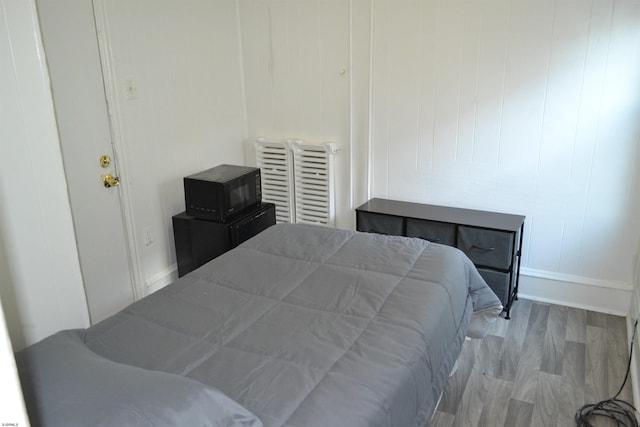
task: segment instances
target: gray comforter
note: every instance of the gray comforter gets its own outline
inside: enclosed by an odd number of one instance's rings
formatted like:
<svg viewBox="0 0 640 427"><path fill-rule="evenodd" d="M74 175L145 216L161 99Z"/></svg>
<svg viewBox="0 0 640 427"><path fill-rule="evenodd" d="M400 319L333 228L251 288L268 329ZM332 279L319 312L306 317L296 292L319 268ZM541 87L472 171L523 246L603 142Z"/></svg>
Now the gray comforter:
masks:
<svg viewBox="0 0 640 427"><path fill-rule="evenodd" d="M499 313L500 303L464 254L456 249L417 239L369 234L304 225L277 225L161 290L137 302L112 317L88 329L82 339L93 354L114 364L179 377L220 391L256 415L265 426L315 426L384 427L426 426L460 351L474 311ZM210 425L257 425L249 422Z"/></svg>

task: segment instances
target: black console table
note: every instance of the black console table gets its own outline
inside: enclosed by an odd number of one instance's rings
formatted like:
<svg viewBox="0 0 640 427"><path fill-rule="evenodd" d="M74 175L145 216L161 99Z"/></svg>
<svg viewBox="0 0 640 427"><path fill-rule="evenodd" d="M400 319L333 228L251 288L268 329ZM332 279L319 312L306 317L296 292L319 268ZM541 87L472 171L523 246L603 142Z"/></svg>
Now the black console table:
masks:
<svg viewBox="0 0 640 427"><path fill-rule="evenodd" d="M525 216L390 200L374 198L356 209L356 226L358 231L422 238L434 242L456 247L463 251L473 262L482 276L503 303L506 319L510 319L510 308L517 298Z"/></svg>
<svg viewBox="0 0 640 427"><path fill-rule="evenodd" d="M275 208L274 203L262 203L239 214L225 222L217 222L190 216L183 212L172 217L178 272L178 276L181 277L193 270L233 248L276 223Z"/></svg>

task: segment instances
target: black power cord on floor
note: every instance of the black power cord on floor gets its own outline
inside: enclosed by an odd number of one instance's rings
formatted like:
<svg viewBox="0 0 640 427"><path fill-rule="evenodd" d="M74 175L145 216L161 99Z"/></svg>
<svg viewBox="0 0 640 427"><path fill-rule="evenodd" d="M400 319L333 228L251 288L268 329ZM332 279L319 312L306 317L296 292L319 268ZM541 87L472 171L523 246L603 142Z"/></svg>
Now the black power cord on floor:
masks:
<svg viewBox="0 0 640 427"><path fill-rule="evenodd" d="M631 341L631 346L627 368L624 380L617 393L612 397L594 404L587 404L583 406L576 412L575 417L576 425L580 427L594 427L591 421L596 418L605 418L614 422L617 427L639 427L637 419L635 415L636 411L635 407L631 404L618 398L626 383L630 372L631 360L638 321L636 320L634 326Z"/></svg>

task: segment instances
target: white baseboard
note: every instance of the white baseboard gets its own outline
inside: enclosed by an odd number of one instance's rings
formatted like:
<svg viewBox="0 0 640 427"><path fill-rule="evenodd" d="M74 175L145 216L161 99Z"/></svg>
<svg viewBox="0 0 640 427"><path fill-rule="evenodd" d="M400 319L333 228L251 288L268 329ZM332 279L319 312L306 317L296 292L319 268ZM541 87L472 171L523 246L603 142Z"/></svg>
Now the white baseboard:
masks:
<svg viewBox="0 0 640 427"><path fill-rule="evenodd" d="M157 273L151 277L145 280L145 295L148 295L166 286L174 281L178 279L177 265L173 264L167 268Z"/></svg>
<svg viewBox="0 0 640 427"><path fill-rule="evenodd" d="M633 287L629 284L618 282L608 282L579 277L522 268L520 275L519 290L518 294L522 298L562 305L628 317L630 311Z"/></svg>

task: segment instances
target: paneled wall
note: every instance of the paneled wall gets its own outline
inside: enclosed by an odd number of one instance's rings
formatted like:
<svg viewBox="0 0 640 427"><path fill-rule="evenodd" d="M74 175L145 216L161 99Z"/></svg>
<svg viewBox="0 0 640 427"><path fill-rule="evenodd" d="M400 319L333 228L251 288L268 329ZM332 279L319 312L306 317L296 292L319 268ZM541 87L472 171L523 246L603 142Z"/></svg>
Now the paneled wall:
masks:
<svg viewBox="0 0 640 427"><path fill-rule="evenodd" d="M428 0L375 0L373 9L371 179L373 196L517 213L527 215L523 265L525 274L574 282L629 288L640 235L638 170L640 166L640 2L636 0L525 0L448 1Z"/></svg>
<svg viewBox="0 0 640 427"><path fill-rule="evenodd" d="M276 138L299 138L311 141L334 141L341 150L336 156L336 223L338 227L353 228L353 205L364 200L359 189L365 186L367 128L369 67L370 2L366 1L324 0L297 1L293 0L239 0L239 24L242 40L243 68L245 83L248 131L247 145L257 137ZM252 150L248 150L247 162L254 162Z"/></svg>

